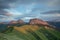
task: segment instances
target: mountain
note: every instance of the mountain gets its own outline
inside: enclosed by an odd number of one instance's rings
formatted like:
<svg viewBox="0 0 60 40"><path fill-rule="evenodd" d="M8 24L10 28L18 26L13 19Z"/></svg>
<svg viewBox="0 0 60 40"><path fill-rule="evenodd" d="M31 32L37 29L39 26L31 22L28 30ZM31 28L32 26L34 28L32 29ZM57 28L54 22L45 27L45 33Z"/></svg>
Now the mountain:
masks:
<svg viewBox="0 0 60 40"><path fill-rule="evenodd" d="M0 24L8 24L8 22L0 22Z"/></svg>
<svg viewBox="0 0 60 40"><path fill-rule="evenodd" d="M60 22L60 17L59 17L55 19L53 19L49 22Z"/></svg>
<svg viewBox="0 0 60 40"><path fill-rule="evenodd" d="M4 33L0 33L0 40L60 40L60 32L59 32L56 30L52 28L48 28L48 29L43 26L33 25L24 25L19 27L15 26L14 26L13 30L12 28L10 28Z"/></svg>
<svg viewBox="0 0 60 40"><path fill-rule="evenodd" d="M23 20L19 20L15 21L13 20L8 23L9 24L24 24L24 21Z"/></svg>
<svg viewBox="0 0 60 40"><path fill-rule="evenodd" d="M5 24L5 22L2 22L0 25L2 26L2 25L7 25L8 28L11 26L21 26L25 24L29 24L29 25L40 25L40 26L42 25L42 26L45 26L45 27L51 27L54 28L54 26L51 26L52 24L50 25L50 22L46 22L46 21L42 20L41 19L35 18L34 19L30 19L29 23L25 23L23 20L17 20L17 21L14 21L14 20L11 21L8 24ZM1 24L3 24L1 25Z"/></svg>
<svg viewBox="0 0 60 40"><path fill-rule="evenodd" d="M16 21L20 24L24 24L25 22L22 20L18 20Z"/></svg>
<svg viewBox="0 0 60 40"><path fill-rule="evenodd" d="M9 24L17 24L18 22L14 20L13 20L8 23Z"/></svg>
<svg viewBox="0 0 60 40"><path fill-rule="evenodd" d="M53 21L47 21L49 24L55 26L58 31L60 31L60 21L57 22Z"/></svg>
<svg viewBox="0 0 60 40"><path fill-rule="evenodd" d="M20 25L22 23L23 24L25 22L21 20L17 20L17 21L11 21L11 22L9 22L11 25L9 25L10 27L9 28L6 28L7 27L8 27L7 24L5 25L5 24L0 25L0 40L60 40L60 32L53 28L45 25L49 25L48 22L41 20L41 19L37 19L36 17L35 19L30 19L29 24L25 24L23 25L22 26ZM11 26L12 24L14 24L14 26ZM17 24L19 24L19 26L16 26ZM38 24L37 26L36 24ZM6 29L5 28L6 28ZM3 32L2 32L3 31Z"/></svg>
<svg viewBox="0 0 60 40"><path fill-rule="evenodd" d="M36 19L30 19L29 24L33 24L44 25L48 25L48 23L40 19L34 18Z"/></svg>

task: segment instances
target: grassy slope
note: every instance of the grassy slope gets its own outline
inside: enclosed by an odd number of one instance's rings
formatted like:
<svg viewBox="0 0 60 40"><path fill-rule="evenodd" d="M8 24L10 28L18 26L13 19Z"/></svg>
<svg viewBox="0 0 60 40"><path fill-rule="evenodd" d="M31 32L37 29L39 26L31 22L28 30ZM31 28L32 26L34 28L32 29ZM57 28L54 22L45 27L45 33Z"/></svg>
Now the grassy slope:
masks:
<svg viewBox="0 0 60 40"><path fill-rule="evenodd" d="M11 30L9 30L3 34L4 33L0 33L0 40L53 40L57 39L55 40L60 40L60 32L59 32L55 30L45 29L44 27L40 27L36 25L23 25L25 26L18 27L14 27L14 29L11 33L10 31ZM54 39L54 38L55 38L56 39Z"/></svg>

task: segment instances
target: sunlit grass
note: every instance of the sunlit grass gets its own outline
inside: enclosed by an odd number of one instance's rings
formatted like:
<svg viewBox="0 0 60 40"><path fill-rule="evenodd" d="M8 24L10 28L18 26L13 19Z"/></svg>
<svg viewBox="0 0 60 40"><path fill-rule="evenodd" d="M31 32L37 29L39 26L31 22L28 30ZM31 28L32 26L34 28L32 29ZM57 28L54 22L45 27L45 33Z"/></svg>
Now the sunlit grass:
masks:
<svg viewBox="0 0 60 40"><path fill-rule="evenodd" d="M27 31L32 31L30 30L34 31L39 29L40 28L36 25L23 25L25 26L18 27L14 27L15 30L25 33L27 33Z"/></svg>
<svg viewBox="0 0 60 40"><path fill-rule="evenodd" d="M13 27L13 25L9 30L4 33L0 33L0 40L56 40L54 39L59 40L60 40L60 32L59 32L56 30L52 28L43 26L33 25L23 25L18 27L16 26Z"/></svg>

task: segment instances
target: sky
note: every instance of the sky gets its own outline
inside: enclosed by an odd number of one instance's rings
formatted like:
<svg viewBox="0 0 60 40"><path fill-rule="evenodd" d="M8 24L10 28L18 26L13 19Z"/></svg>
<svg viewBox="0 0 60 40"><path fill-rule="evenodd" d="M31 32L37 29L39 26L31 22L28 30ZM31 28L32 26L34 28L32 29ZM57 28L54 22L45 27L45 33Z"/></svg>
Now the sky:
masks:
<svg viewBox="0 0 60 40"><path fill-rule="evenodd" d="M60 21L60 0L0 0L0 22L9 21L13 20L17 20L21 19L27 22L28 21L31 19L36 18L43 19L41 20L49 21L54 20L52 21L56 20L54 21Z"/></svg>

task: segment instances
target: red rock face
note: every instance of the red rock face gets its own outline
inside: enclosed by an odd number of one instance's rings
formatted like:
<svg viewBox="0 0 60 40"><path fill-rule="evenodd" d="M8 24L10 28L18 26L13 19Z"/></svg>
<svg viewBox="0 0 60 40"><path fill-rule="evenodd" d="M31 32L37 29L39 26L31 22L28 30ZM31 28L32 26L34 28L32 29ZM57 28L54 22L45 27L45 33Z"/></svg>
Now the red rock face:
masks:
<svg viewBox="0 0 60 40"><path fill-rule="evenodd" d="M25 21L21 20L16 21L20 24L24 24L24 22Z"/></svg>
<svg viewBox="0 0 60 40"><path fill-rule="evenodd" d="M40 19L34 18L36 19L31 19L29 23L30 24L35 24L44 25L48 25L48 23Z"/></svg>
<svg viewBox="0 0 60 40"><path fill-rule="evenodd" d="M11 21L10 20L9 24L19 24L17 23L21 24L24 24L24 21L22 20L13 21L15 20Z"/></svg>
<svg viewBox="0 0 60 40"><path fill-rule="evenodd" d="M10 20L9 24L17 24L17 21L13 21L15 20L11 21Z"/></svg>

